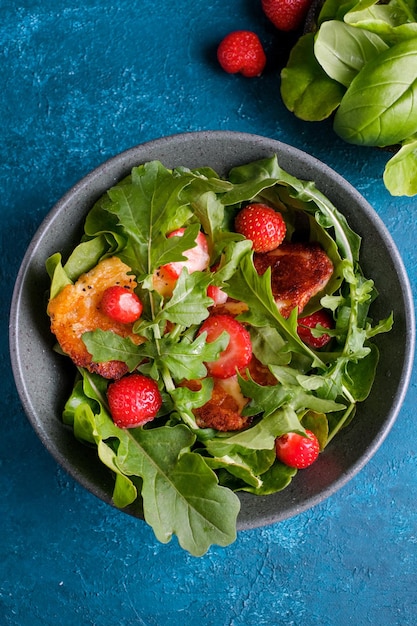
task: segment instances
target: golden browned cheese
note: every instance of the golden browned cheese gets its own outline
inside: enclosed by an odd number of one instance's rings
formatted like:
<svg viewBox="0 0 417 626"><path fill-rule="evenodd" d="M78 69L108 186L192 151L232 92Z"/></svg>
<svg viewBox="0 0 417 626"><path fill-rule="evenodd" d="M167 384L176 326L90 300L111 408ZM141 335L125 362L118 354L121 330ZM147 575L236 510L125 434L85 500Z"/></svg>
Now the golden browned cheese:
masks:
<svg viewBox="0 0 417 626"><path fill-rule="evenodd" d="M250 424L250 419L241 415L241 411L248 401L247 399L243 397L236 377L235 376L225 380L213 378L214 383L212 395L209 401L201 407L193 410L196 420L197 425L201 428L212 428L223 432L240 430L246 427ZM194 391L201 389L201 384L199 380L193 380L191 381L184 381L183 385Z"/></svg>
<svg viewBox="0 0 417 626"><path fill-rule="evenodd" d="M130 337L135 344L141 343L143 339L132 332L132 324L122 324L114 321L102 312L100 306L103 293L109 286L120 285L133 291L136 286L135 276L129 274L130 268L117 257L113 257L103 260L91 270L83 275L72 285L68 285L54 298L49 302L48 311L51 321L51 329L63 351L70 357L77 366L83 367L106 378L112 379L119 378L129 370L122 361L111 361L103 363L94 363L81 338L83 333L97 329L114 332L123 337Z"/></svg>
<svg viewBox="0 0 417 626"><path fill-rule="evenodd" d="M240 414L250 400L243 395L236 375L226 379L213 378L213 390L210 400L201 407L193 410L197 425L201 428L212 428L221 431L234 431L241 430L249 426L252 418L244 417ZM252 379L260 385L274 385L278 382L268 369L253 355L247 369ZM183 381L182 385L194 391L201 389L201 383L198 379L190 381ZM246 378L246 368L239 373Z"/></svg>
<svg viewBox="0 0 417 626"><path fill-rule="evenodd" d="M293 243L285 242L276 249L267 253L259 253L254 255L254 264L257 272L262 275L270 266L272 292L276 303L282 315L287 318L293 309L297 308L300 314L309 300L325 288L333 273L333 265L328 256L318 243Z"/></svg>

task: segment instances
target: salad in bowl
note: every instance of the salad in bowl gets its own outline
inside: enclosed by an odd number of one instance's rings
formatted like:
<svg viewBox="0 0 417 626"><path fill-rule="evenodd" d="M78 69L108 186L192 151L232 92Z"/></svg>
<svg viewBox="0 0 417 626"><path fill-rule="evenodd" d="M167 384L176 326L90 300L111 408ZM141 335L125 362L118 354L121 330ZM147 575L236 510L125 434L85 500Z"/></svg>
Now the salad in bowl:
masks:
<svg viewBox="0 0 417 626"><path fill-rule="evenodd" d="M82 233L68 254L58 249L45 261L50 280L47 311L57 351L76 365L76 375L62 411L63 420L78 441L92 449L112 476L112 504L124 510L140 499L144 518L161 542L167 543L174 534L182 547L195 556L203 555L211 545L227 545L235 540L242 493L265 499L290 487L296 474L307 471L356 418L357 408L370 394L378 369L379 351L375 337L391 330L394 318L388 309L382 319L373 319L372 306L378 297L373 278L364 274L360 260L361 239L335 204L309 180L301 180L281 166L279 155L270 151L268 155L233 166L224 176L208 165L193 169L180 163L168 168L159 158L139 163L95 200L85 219Z"/></svg>

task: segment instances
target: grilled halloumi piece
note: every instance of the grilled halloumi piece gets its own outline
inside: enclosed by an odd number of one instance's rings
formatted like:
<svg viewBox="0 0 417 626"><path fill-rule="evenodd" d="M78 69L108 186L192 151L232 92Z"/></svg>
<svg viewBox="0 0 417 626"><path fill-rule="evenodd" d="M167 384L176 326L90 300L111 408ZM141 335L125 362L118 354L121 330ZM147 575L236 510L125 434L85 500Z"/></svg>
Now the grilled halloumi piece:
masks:
<svg viewBox="0 0 417 626"><path fill-rule="evenodd" d="M212 428L224 432L241 430L248 427L253 419L242 415L242 411L249 401L249 398L244 397L241 391L237 375L224 379L213 378L213 388L211 398L202 406L193 410L197 425L201 428ZM260 385L275 385L277 381L268 368L261 363L256 357L253 356L247 368L252 379ZM182 385L194 391L198 391L201 387L201 380L182 381ZM240 374L246 379L246 368Z"/></svg>
<svg viewBox="0 0 417 626"><path fill-rule="evenodd" d="M48 303L48 311L51 321L51 329L61 348L73 361L78 366L83 367L106 378L119 378L128 371L127 366L121 361L112 361L101 363L94 363L81 338L83 333L97 329L113 332L123 337L130 337L135 344L141 343L143 339L132 332L132 324L121 324L111 319L101 311L100 304L103 293L109 286L120 285L133 291L137 284L133 275L129 274L130 268L117 257L111 257L101 261L91 270L83 275L72 285L68 285L54 298Z"/></svg>
<svg viewBox="0 0 417 626"><path fill-rule="evenodd" d="M249 399L243 397L236 375L224 380L214 378L211 398L201 407L193 409L197 425L201 428L212 428L223 432L240 430L250 425L250 418L242 416L241 411L247 403ZM198 379L189 381L183 381L183 385L195 392L201 388L201 383Z"/></svg>
<svg viewBox="0 0 417 626"><path fill-rule="evenodd" d="M282 315L287 318L293 309L297 308L300 314L309 300L325 288L333 273L333 263L318 243L293 243L285 242L271 252L254 254L254 264L257 271L261 276L271 266L271 282L272 292L276 303Z"/></svg>

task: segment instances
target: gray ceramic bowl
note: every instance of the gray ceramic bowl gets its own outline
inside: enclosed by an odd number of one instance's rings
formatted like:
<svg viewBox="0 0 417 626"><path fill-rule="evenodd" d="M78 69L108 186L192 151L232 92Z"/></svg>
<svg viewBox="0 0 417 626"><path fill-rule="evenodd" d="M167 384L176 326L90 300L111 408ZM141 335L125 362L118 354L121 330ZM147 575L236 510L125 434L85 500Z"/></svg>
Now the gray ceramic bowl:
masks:
<svg viewBox="0 0 417 626"><path fill-rule="evenodd" d="M16 384L23 406L34 429L49 452L80 484L110 505L113 482L112 477L97 459L95 451L77 442L72 433L62 425L60 416L64 403L72 388L73 373L70 361L53 352L54 339L49 330L44 297L48 287L45 259L59 249L65 256L79 240L85 215L98 197L129 172L131 167L156 158L168 167L183 165L192 168L209 165L221 174L226 174L231 167L276 154L282 167L299 178L314 180L319 189L344 213L353 229L363 237L362 265L366 275L373 278L380 293L373 309L374 320L384 318L394 306L395 324L391 333L378 336L381 358L375 383L370 397L360 406L353 422L333 440L315 464L299 473L288 488L279 494L263 497L241 494L242 507L238 522L238 530L270 524L293 516L315 505L339 489L363 467L382 443L398 414L409 381L413 357L415 327L411 292L406 274L396 247L379 217L359 193L335 172L314 158L294 148L276 141L258 136L231 132L214 131L182 134L160 139L132 148L106 162L83 179L62 198L45 219L34 237L23 260L14 291L11 313L10 340L12 363ZM131 515L142 517L142 507L138 504L126 510Z"/></svg>

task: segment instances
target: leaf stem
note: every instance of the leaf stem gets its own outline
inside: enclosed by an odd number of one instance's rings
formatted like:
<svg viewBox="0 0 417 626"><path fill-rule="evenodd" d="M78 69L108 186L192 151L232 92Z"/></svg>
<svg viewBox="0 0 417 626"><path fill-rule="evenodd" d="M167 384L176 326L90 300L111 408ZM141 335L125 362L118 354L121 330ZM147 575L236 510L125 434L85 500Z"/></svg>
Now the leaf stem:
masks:
<svg viewBox="0 0 417 626"><path fill-rule="evenodd" d="M416 17L413 13L407 2L404 2L404 0L397 0L398 4L400 5L410 22L414 22L416 21Z"/></svg>
<svg viewBox="0 0 417 626"><path fill-rule="evenodd" d="M324 447L326 447L330 442L342 428L352 413L355 408L355 403L351 403L346 410L342 418L338 423L336 426L328 436L327 439L326 443Z"/></svg>
<svg viewBox="0 0 417 626"><path fill-rule="evenodd" d="M167 367L163 366L162 368L161 366L161 373L163 381L164 381L165 387L168 393L174 390L175 389L175 385Z"/></svg>

